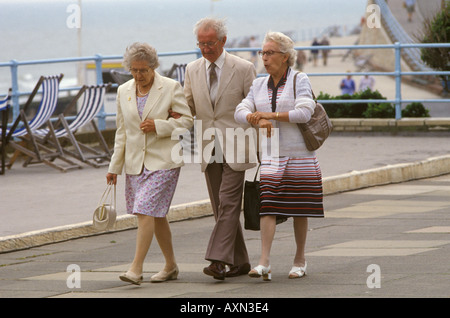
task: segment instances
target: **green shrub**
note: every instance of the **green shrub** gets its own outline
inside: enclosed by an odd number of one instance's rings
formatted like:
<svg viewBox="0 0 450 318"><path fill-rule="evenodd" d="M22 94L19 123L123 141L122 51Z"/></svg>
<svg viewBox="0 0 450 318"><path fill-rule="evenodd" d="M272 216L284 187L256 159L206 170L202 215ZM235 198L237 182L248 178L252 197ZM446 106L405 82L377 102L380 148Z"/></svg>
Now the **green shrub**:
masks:
<svg viewBox="0 0 450 318"><path fill-rule="evenodd" d="M330 118L395 118L395 107L390 103L346 103L345 101L341 103L324 103L323 105L327 113ZM332 96L327 93L320 92L319 96L317 96L317 100L357 100L372 99L387 100L378 90L372 92L369 88L364 91L356 93L352 95L344 94L346 95ZM406 106L402 111L402 117L430 117L429 110L424 107L422 103L415 102Z"/></svg>
<svg viewBox="0 0 450 318"><path fill-rule="evenodd" d="M387 103L349 103L341 102L343 103L324 104L324 107L327 113L330 118L386 118L395 117L395 109L391 104ZM386 99L378 90L374 91L367 89L361 92L356 92L352 95L345 94L334 97L326 93L321 92L317 98L320 100L333 100L340 99L344 100L346 99L350 100L379 99L381 100Z"/></svg>
<svg viewBox="0 0 450 318"><path fill-rule="evenodd" d="M383 103L379 104L369 104L366 111L363 114L365 119L366 118L394 118L395 116L395 108L389 103Z"/></svg>
<svg viewBox="0 0 450 318"><path fill-rule="evenodd" d="M409 104L402 111L402 117L430 117L429 112L429 110L424 107L422 103L416 102Z"/></svg>
<svg viewBox="0 0 450 318"><path fill-rule="evenodd" d="M450 6L447 2L435 16L433 19L425 19L423 27L423 38L419 40L423 43L449 43L450 39ZM421 48L421 58L427 65L436 70L443 71L450 71L450 49L446 46L441 48ZM444 85L444 91L447 93L450 89L448 86L449 80L448 76L444 75L439 75Z"/></svg>

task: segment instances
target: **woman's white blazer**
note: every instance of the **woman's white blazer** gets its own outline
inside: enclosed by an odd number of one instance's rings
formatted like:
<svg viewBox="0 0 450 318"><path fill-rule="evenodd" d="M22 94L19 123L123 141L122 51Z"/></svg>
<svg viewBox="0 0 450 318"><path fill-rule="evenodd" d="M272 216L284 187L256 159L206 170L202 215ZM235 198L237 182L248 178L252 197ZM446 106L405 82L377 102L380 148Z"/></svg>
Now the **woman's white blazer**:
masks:
<svg viewBox="0 0 450 318"><path fill-rule="evenodd" d="M182 158L179 151L180 147L177 136L191 128L193 124L193 118L187 103L180 83L172 79L162 76L155 72L155 77L146 102L142 117L138 113L136 97L136 85L133 79L119 86L117 93L117 128L115 138L114 152L109 167L109 173L121 174L124 168L125 174L137 175L141 173L144 166L149 170L172 169L183 165ZM154 119L156 132L144 133L140 130L140 123L147 119ZM169 118L169 108L182 115L179 119Z"/></svg>

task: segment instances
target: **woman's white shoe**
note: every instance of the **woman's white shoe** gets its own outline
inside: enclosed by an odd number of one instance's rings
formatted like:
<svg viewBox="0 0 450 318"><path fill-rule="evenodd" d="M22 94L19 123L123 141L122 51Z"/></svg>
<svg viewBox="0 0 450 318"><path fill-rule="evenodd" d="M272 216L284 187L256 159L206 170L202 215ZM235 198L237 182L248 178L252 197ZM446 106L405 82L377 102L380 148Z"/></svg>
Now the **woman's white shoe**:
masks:
<svg viewBox="0 0 450 318"><path fill-rule="evenodd" d="M262 265L259 265L254 268L248 273L249 276L254 278L258 278L262 276L264 281L271 281L271 270L270 265L267 267L266 267Z"/></svg>
<svg viewBox="0 0 450 318"><path fill-rule="evenodd" d="M290 272L289 273L289 278L291 279L300 278L306 275L306 269L307 265L305 261L305 265L302 267L293 266Z"/></svg>
<svg viewBox="0 0 450 318"><path fill-rule="evenodd" d="M176 280L178 276L179 272L178 266L177 265L174 269L168 272L164 271L160 271L160 272L156 274L151 277L150 281L155 283L158 282L164 282L170 280Z"/></svg>
<svg viewBox="0 0 450 318"><path fill-rule="evenodd" d="M131 283L136 285L140 285L143 280L143 277L141 273L141 275L137 275L134 273L130 271L127 271L127 272L119 276L120 280Z"/></svg>

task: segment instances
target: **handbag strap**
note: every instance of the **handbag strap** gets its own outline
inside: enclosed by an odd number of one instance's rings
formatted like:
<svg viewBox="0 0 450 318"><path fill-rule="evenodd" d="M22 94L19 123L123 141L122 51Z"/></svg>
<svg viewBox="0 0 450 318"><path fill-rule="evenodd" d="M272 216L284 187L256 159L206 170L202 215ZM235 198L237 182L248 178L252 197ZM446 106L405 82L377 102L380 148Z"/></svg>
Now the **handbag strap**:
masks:
<svg viewBox="0 0 450 318"><path fill-rule="evenodd" d="M254 180L252 181L256 182L259 169L260 169L261 164L260 161L257 169L255 173Z"/></svg>
<svg viewBox="0 0 450 318"><path fill-rule="evenodd" d="M116 208L116 186L114 183L113 187L114 185L113 199L114 203L113 207Z"/></svg>
<svg viewBox="0 0 450 318"><path fill-rule="evenodd" d="M106 188L101 197L99 204L99 207L110 194L111 193L111 189L114 188L113 194L111 196L111 206L114 202L114 208L116 205L116 185L113 185L112 183L108 183Z"/></svg>
<svg viewBox="0 0 450 318"><path fill-rule="evenodd" d="M294 88L294 99L296 99L296 78L299 73L300 72L296 72L294 76L293 86ZM317 104L317 101L314 93L311 89L313 99Z"/></svg>
<svg viewBox="0 0 450 318"><path fill-rule="evenodd" d="M103 193L100 199L99 204L100 206L104 200L104 198L108 196L108 195L111 190L110 184L107 184L107 185L104 192Z"/></svg>

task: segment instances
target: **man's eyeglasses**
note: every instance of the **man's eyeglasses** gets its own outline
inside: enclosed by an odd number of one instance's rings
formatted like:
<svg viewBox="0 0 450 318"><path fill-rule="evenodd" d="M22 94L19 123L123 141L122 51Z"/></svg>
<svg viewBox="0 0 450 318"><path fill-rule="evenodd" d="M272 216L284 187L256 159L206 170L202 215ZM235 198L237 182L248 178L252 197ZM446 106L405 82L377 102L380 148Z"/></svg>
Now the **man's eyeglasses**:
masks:
<svg viewBox="0 0 450 318"><path fill-rule="evenodd" d="M138 74L139 73L143 75L147 75L148 74L150 69L136 69L132 68L131 70L130 68L130 72L134 75Z"/></svg>
<svg viewBox="0 0 450 318"><path fill-rule="evenodd" d="M273 51L269 50L271 51L259 51L258 54L261 58L262 57L265 55L269 57L276 53L279 53L284 54L284 52L277 51Z"/></svg>
<svg viewBox="0 0 450 318"><path fill-rule="evenodd" d="M214 48L217 44L220 41L218 40L215 42L197 42L197 46L200 48L208 47L209 48Z"/></svg>

